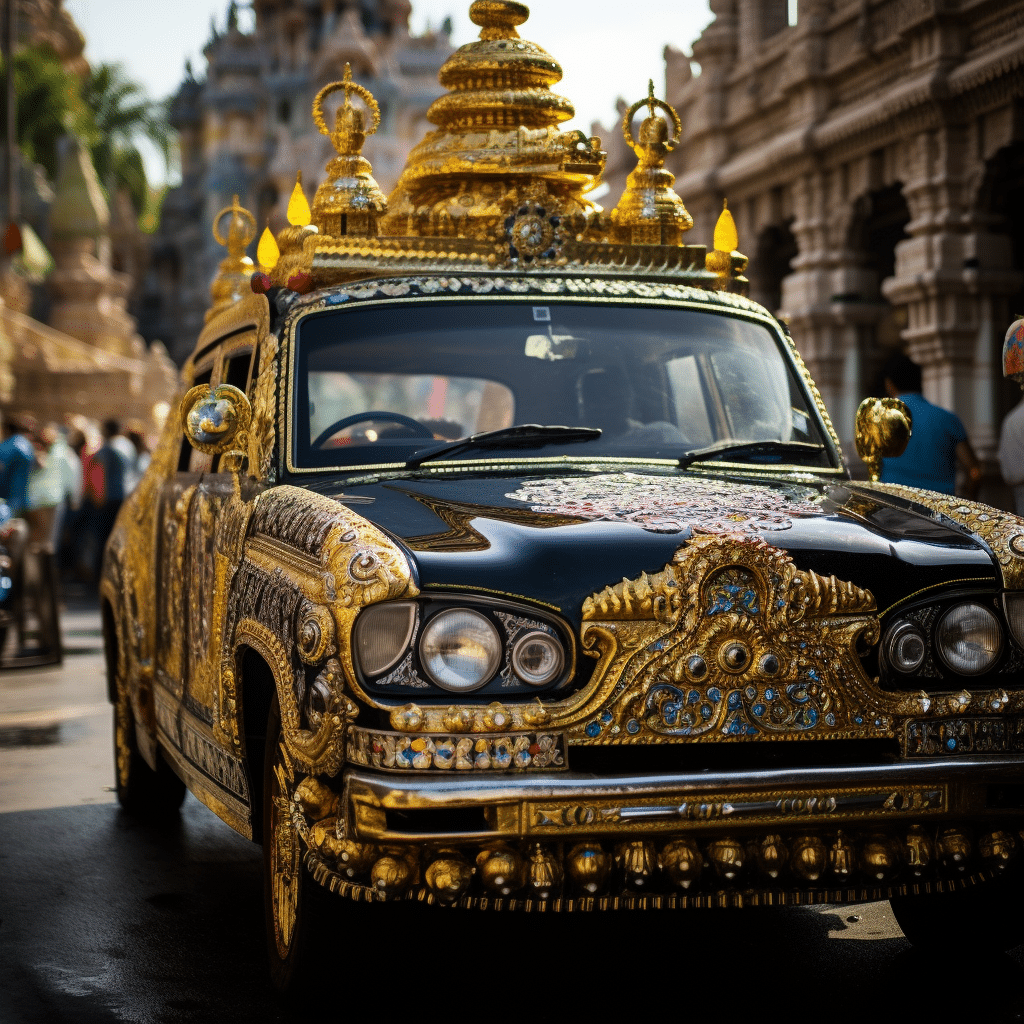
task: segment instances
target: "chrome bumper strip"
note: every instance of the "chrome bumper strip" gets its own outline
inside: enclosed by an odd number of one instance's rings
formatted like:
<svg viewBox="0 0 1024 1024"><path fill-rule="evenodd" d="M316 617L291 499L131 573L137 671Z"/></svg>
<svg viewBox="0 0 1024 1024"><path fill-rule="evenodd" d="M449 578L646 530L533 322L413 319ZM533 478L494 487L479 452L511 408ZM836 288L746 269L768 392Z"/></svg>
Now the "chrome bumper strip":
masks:
<svg viewBox="0 0 1024 1024"><path fill-rule="evenodd" d="M911 763L734 772L698 772L679 774L600 776L570 772L547 775L514 773L502 776L414 777L355 770L346 776L345 804L354 839L412 841L548 836L568 839L578 835L628 835L736 825L833 825L941 817L960 812L984 812L984 783L1024 781L1024 758L985 757L981 758L922 760ZM415 813L475 810L482 811L478 829L438 829L438 815L429 818Z"/></svg>

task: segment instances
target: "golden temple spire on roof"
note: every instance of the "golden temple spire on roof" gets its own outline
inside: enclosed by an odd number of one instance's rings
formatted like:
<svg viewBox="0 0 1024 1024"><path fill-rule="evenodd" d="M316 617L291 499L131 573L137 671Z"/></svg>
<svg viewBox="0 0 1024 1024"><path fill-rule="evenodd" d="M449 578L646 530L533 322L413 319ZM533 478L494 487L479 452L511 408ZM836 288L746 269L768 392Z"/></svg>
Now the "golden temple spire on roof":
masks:
<svg viewBox="0 0 1024 1024"><path fill-rule="evenodd" d="M366 137L376 131L380 123L379 106L370 91L352 80L351 65L347 63L343 80L329 84L318 93L313 104L313 118L321 133L330 138L337 154L327 165L327 178L317 189L312 208L312 219L320 234L333 238L377 235L377 220L387 210L387 201L373 177L371 164L360 154ZM330 93L344 90L345 100L337 111L333 130L328 128L323 111L323 102ZM367 128L363 111L352 104L353 93L362 99L371 115L371 124Z"/></svg>
<svg viewBox="0 0 1024 1024"><path fill-rule="evenodd" d="M681 245L683 233L693 227L693 221L682 200L673 189L674 175L664 167L665 158L679 143L682 131L681 121L676 111L667 103L655 97L654 82L650 79L648 96L632 105L624 116L622 127L624 138L637 155L640 164L628 177L626 189L611 215L613 235L618 242L638 244ZM646 104L649 116L642 122L636 142L632 133L632 122L636 113ZM658 115L659 108L667 114L670 122Z"/></svg>
<svg viewBox="0 0 1024 1024"><path fill-rule="evenodd" d="M718 288L724 290L730 288L733 279L745 285L747 281L740 276L748 263L747 257L736 251L738 244L738 234L733 216L727 205L727 200L723 200L723 208L716 224L713 240L715 249L707 254L705 262L706 269L718 275L719 279Z"/></svg>
<svg viewBox="0 0 1024 1024"><path fill-rule="evenodd" d="M559 218L567 236L575 237L587 231L596 209L584 196L597 185L606 159L598 141L577 132L563 133L557 126L574 116L573 104L549 89L563 75L559 64L537 44L521 39L516 28L528 19L529 8L513 0L475 0L470 9L470 18L481 27L480 39L457 50L440 70L439 82L450 90L431 106L427 118L437 126L410 154L409 160L392 196L381 228L386 235L492 240L504 235L506 220L530 203Z"/></svg>
<svg viewBox="0 0 1024 1024"><path fill-rule="evenodd" d="M238 195L234 195L231 205L222 209L213 220L212 229L214 237L219 244L227 248L227 255L220 263L217 275L211 285L210 291L212 303L205 315L206 322L251 292L250 280L254 270L253 261L245 255L246 249L255 237L257 228L256 221L252 214L240 205ZM226 237L221 231L220 226L223 219L230 216Z"/></svg>

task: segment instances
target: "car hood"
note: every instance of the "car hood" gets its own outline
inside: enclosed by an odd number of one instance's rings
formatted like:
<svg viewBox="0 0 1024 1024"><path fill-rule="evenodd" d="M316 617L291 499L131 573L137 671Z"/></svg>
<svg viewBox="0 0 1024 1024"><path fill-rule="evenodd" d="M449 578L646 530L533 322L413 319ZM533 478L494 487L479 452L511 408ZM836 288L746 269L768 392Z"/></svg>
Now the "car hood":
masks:
<svg viewBox="0 0 1024 1024"><path fill-rule="evenodd" d="M881 614L912 596L937 587L1000 585L998 566L987 547L974 535L923 505L886 495L850 482L807 484L686 474L662 476L626 472L551 476L474 476L442 480L394 480L346 489L336 482L321 481L310 488L331 495L402 542L411 555L421 589L466 590L555 606L572 623L579 624L583 599L612 583L661 570L694 534L744 534L789 552L797 568L846 581L873 592Z"/></svg>

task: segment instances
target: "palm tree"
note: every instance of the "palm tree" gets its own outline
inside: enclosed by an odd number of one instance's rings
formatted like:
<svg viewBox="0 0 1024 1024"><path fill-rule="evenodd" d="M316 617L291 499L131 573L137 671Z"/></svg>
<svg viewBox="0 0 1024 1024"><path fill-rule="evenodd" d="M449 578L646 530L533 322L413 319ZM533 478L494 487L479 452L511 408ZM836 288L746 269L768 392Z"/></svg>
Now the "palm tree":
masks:
<svg viewBox="0 0 1024 1024"><path fill-rule="evenodd" d="M137 212L141 214L147 205L149 187L142 158L136 144L142 136L154 143L169 163L171 147L171 130L164 105L149 100L141 86L127 77L123 65L116 63L101 63L91 69L82 84L82 99L92 114L94 129L90 134L90 151L100 180L111 196L120 189L127 191Z"/></svg>

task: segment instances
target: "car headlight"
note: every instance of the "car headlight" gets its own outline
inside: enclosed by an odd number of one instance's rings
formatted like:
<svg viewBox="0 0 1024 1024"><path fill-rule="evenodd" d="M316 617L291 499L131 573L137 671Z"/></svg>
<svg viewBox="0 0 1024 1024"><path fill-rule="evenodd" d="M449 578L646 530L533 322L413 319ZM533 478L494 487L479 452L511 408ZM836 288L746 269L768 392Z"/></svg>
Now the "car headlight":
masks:
<svg viewBox="0 0 1024 1024"><path fill-rule="evenodd" d="M369 677L377 676L387 671L397 663L405 652L411 641L416 619L416 604L412 602L386 602L365 608L357 618L354 629L354 652L362 672Z"/></svg>
<svg viewBox="0 0 1024 1024"><path fill-rule="evenodd" d="M533 686L541 686L550 682L561 673L564 661L564 657L561 645L555 638L541 631L531 631L520 637L513 647L511 657L513 671L524 682Z"/></svg>
<svg viewBox="0 0 1024 1024"><path fill-rule="evenodd" d="M989 670L997 660L1002 646L1002 632L998 619L990 610L977 603L965 603L951 608L940 621L936 634L936 646L941 657L951 670L964 675L977 675Z"/></svg>
<svg viewBox="0 0 1024 1024"><path fill-rule="evenodd" d="M914 623L903 621L895 624L886 636L883 646L889 664L898 672L909 673L916 671L924 661L927 650L926 640L923 631Z"/></svg>
<svg viewBox="0 0 1024 1024"><path fill-rule="evenodd" d="M441 688L456 692L472 691L486 684L495 673L501 661L502 645L496 628L484 615L472 610L460 608L443 611L431 618L424 629L419 644L420 660L427 675Z"/></svg>

